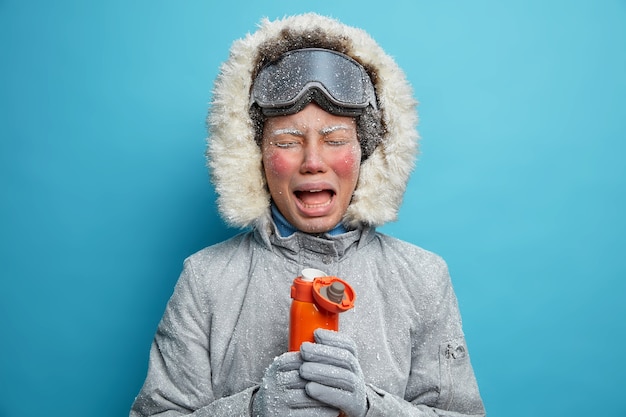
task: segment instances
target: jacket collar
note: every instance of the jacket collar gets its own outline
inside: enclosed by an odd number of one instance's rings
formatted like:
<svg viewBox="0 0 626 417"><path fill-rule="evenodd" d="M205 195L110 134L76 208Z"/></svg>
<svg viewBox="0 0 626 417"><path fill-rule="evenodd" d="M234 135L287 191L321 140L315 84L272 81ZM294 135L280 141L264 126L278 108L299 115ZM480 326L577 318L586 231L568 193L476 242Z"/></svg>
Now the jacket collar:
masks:
<svg viewBox="0 0 626 417"><path fill-rule="evenodd" d="M278 233L276 224L272 221L269 227L255 227L255 234L258 240L271 251L277 253L290 260L308 267L317 267L324 270L323 266L341 261L344 257L371 241L375 235L375 227L362 226L341 234L331 235L327 233L320 235L307 234L297 230L289 236L283 237Z"/></svg>

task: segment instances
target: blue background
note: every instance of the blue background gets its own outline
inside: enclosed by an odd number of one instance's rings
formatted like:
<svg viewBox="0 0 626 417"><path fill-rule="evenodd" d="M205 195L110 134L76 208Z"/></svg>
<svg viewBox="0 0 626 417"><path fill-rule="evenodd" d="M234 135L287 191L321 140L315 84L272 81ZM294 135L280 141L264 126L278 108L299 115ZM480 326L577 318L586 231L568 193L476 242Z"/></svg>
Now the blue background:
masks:
<svg viewBox="0 0 626 417"><path fill-rule="evenodd" d="M420 102L421 155L397 222L382 230L441 254L448 260L458 296L475 369L489 415L508 417L538 415L565 416L601 415L626 416L624 347L626 340L626 269L624 265L626 194L626 1L620 0L335 1L214 2L194 0L24 1L0 0L0 277L0 417L125 415L145 376L150 341L186 256L236 233L219 220L203 159L206 110L214 77L233 40L253 31L259 19L309 11L331 15L371 33L405 70Z"/></svg>

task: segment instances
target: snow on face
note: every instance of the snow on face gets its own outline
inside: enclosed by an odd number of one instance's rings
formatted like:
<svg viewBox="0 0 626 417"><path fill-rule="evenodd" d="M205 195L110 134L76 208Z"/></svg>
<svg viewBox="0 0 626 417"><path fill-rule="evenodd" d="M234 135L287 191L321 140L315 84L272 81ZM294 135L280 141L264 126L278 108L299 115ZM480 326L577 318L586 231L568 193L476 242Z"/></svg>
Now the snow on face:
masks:
<svg viewBox="0 0 626 417"><path fill-rule="evenodd" d="M279 210L292 225L306 233L321 233L331 230L340 222L349 205L358 179L361 156L361 150L356 131L356 123L354 118L330 114L312 102L298 113L268 118L264 125L262 149L264 170L271 196Z"/></svg>

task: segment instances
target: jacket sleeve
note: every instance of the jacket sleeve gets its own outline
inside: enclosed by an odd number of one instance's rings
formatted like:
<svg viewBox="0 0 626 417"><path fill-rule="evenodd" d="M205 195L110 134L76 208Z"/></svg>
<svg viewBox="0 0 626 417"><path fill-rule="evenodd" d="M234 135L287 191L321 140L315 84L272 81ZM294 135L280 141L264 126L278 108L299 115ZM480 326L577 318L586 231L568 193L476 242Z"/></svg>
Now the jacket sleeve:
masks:
<svg viewBox="0 0 626 417"><path fill-rule="evenodd" d="M455 411L439 409L422 404L415 404L392 394L387 393L372 386L368 386L368 393L369 409L366 417L383 417L394 416L417 417L485 417L484 409L469 413L460 413Z"/></svg>
<svg viewBox="0 0 626 417"><path fill-rule="evenodd" d="M152 343L146 380L131 408L130 417L151 416L165 416L169 417L187 415L199 417L206 416L224 417L249 416L251 397L256 387L252 386L230 396L215 399L211 378L210 337L210 312L206 304L200 301L201 296L195 288L195 277L191 267L186 263L173 294L168 303Z"/></svg>
<svg viewBox="0 0 626 417"><path fill-rule="evenodd" d="M366 417L392 416L423 417L477 417L486 415L475 377L462 328L461 319L456 296L453 289L446 263L437 256L429 270L427 283L422 282L419 286L419 293L427 293L429 297L413 299L413 303L422 307L419 314L412 340L410 374L404 397L394 395L374 386L368 386L369 410Z"/></svg>

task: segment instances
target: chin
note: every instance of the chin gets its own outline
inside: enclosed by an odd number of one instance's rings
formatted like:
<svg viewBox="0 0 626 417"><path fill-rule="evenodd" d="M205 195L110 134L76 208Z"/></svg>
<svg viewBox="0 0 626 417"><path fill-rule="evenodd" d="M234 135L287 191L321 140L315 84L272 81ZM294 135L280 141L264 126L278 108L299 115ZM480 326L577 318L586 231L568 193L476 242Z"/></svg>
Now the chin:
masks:
<svg viewBox="0 0 626 417"><path fill-rule="evenodd" d="M319 234L327 232L333 229L339 222L339 220L335 221L329 220L315 219L313 220L306 220L301 221L297 228L303 232L313 234Z"/></svg>

